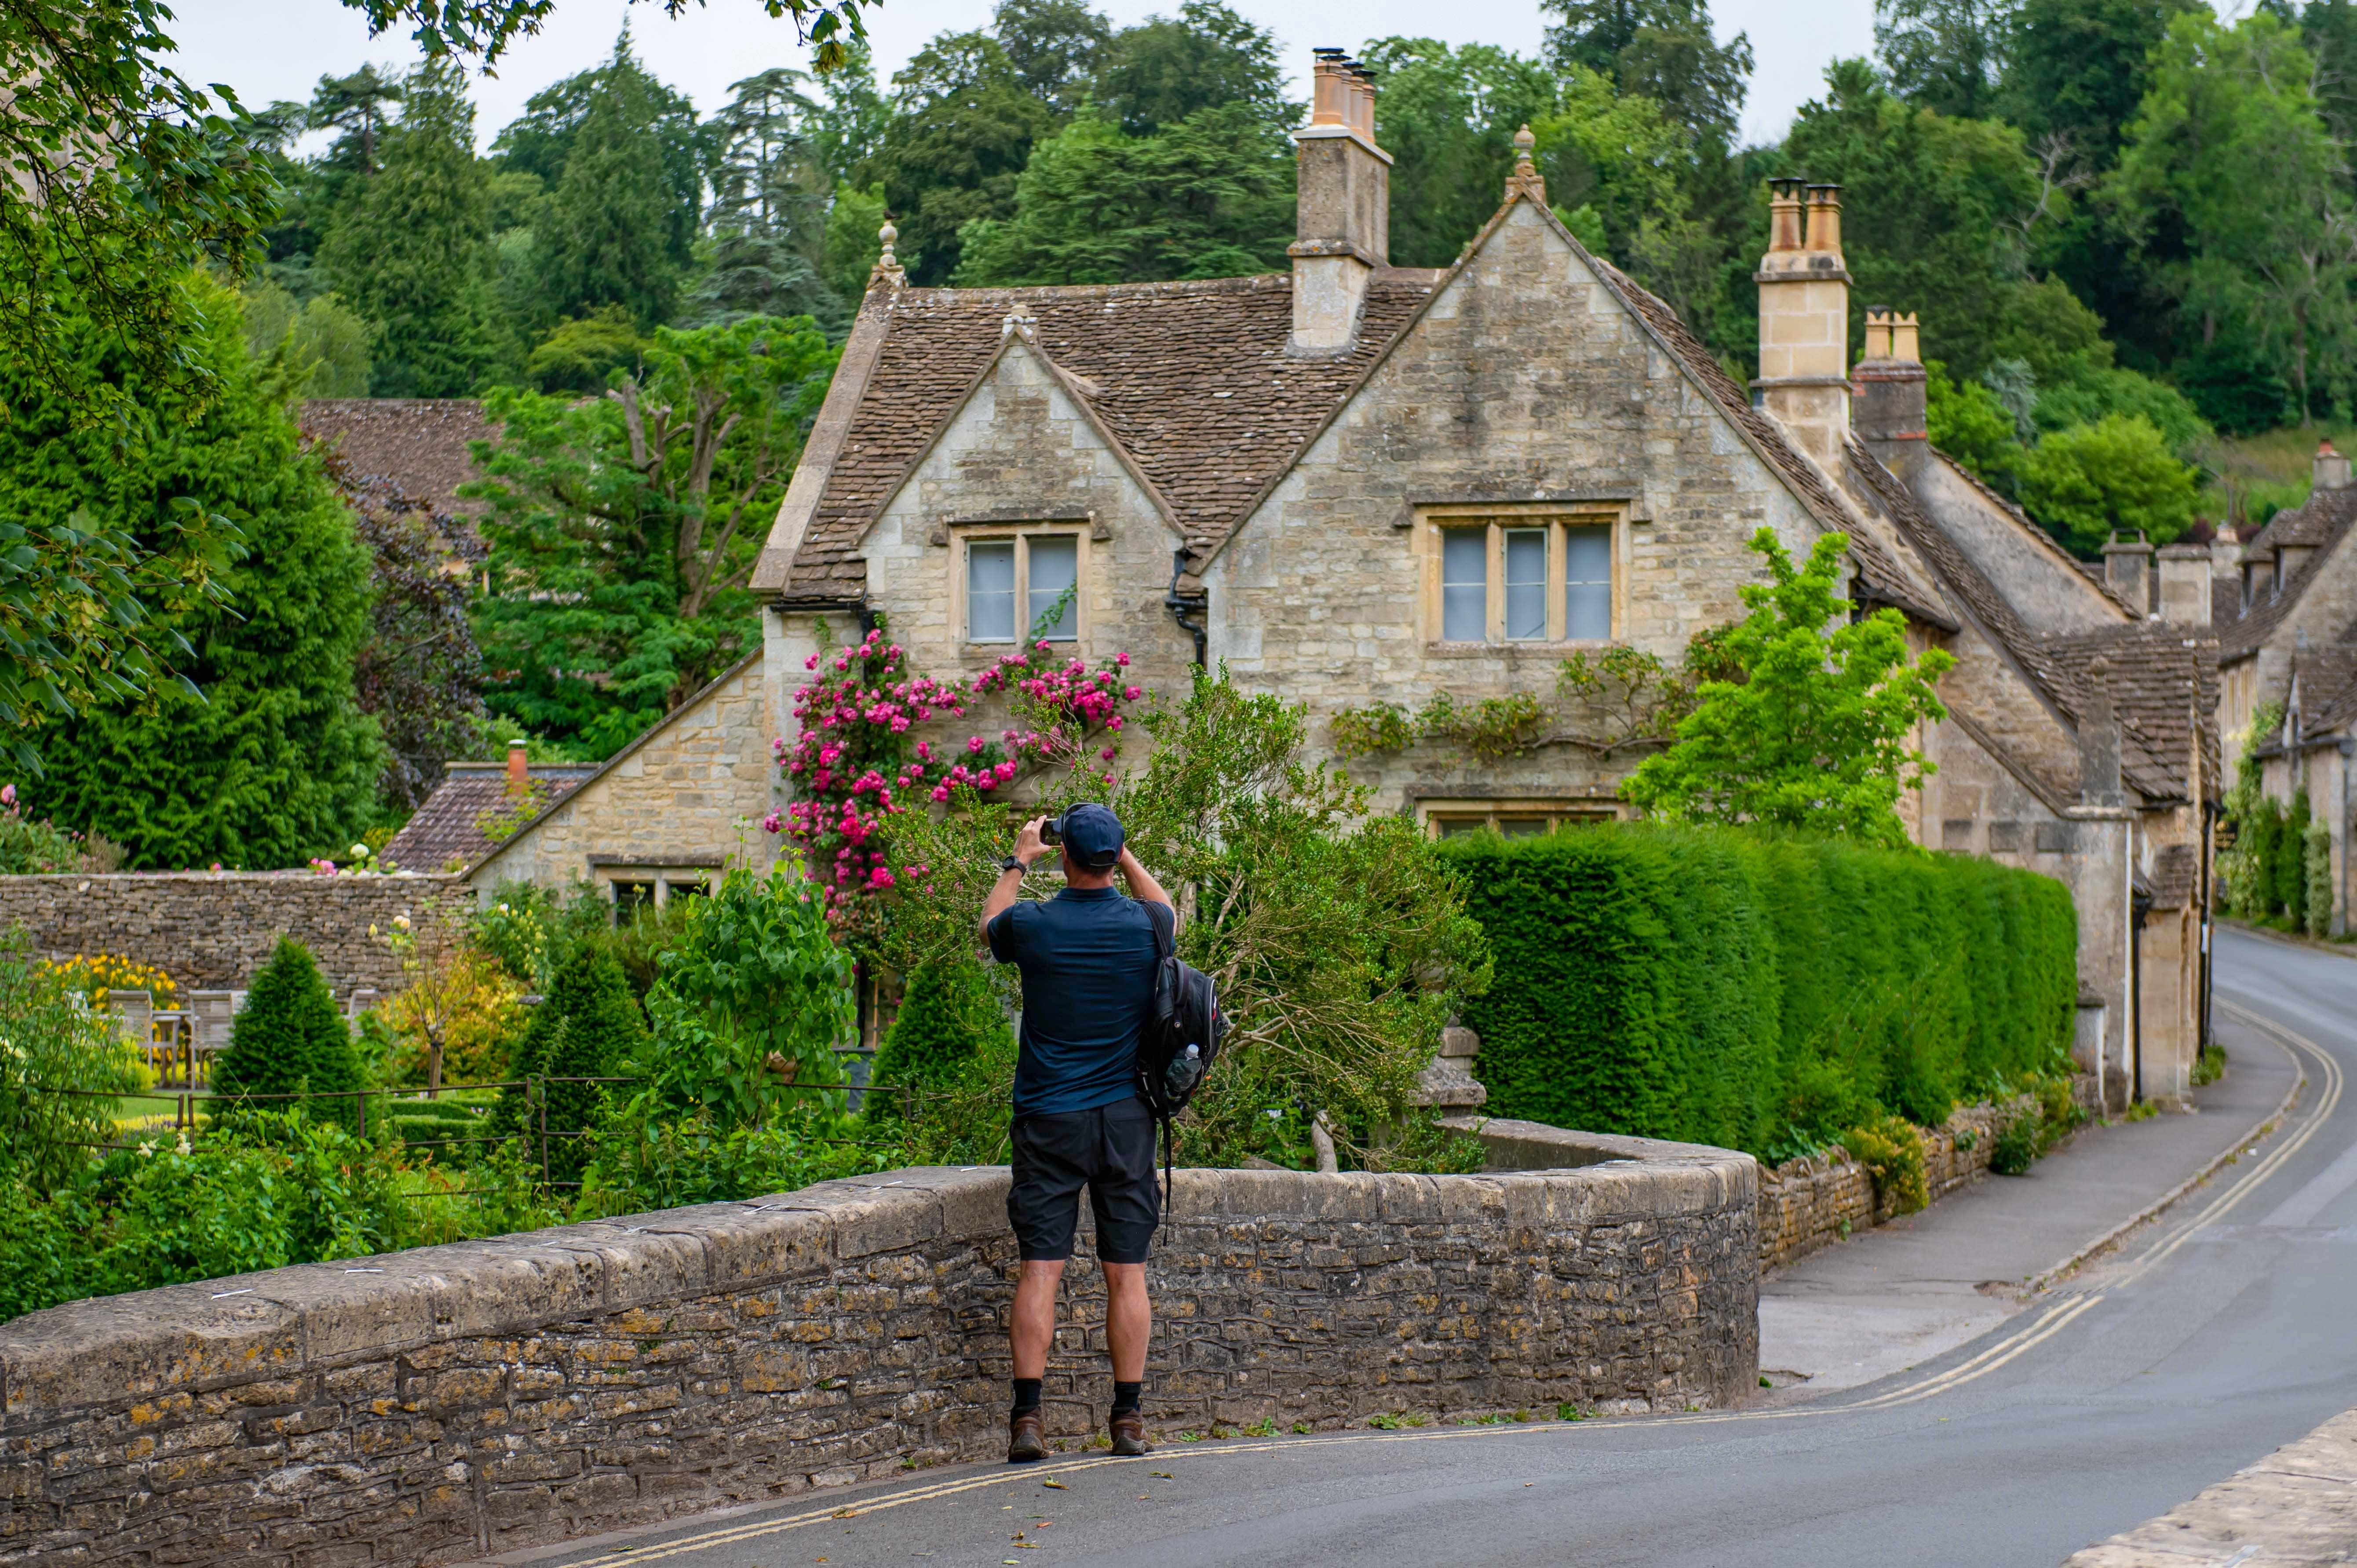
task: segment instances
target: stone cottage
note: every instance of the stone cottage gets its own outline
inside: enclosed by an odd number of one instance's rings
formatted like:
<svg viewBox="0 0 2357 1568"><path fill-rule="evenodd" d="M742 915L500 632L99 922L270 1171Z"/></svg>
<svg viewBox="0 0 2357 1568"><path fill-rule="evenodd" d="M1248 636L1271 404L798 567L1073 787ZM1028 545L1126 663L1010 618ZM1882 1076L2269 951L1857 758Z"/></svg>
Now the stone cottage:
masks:
<svg viewBox="0 0 2357 1568"><path fill-rule="evenodd" d="M1627 647L1676 665L1694 634L1731 620L1760 565L1745 542L1764 524L1798 555L1826 532L1846 534L1852 596L1906 615L1917 645L1949 647L1961 660L1942 685L1952 715L1922 737L1943 770L1910 810L1910 830L1932 848L1992 855L2062 878L2081 910L2082 1053L2118 1097L2182 1091L2200 1022L2204 802L2215 798L2209 628L2156 619L1927 445L1914 320L1878 311L1854 381L1837 189L1777 181L1760 289L1760 380L1733 381L1664 304L1586 249L1555 217L1525 149L1495 215L1448 269L1393 268L1386 247L1389 156L1373 140L1372 85L1333 51L1320 52L1299 157L1297 233L1290 274L1186 283L974 290L909 288L888 245L752 583L766 599L764 649L507 842L475 875L631 880L716 864L780 798L769 740L790 731L792 693L823 632L850 640L877 614L931 675L978 674L1071 591L1050 638L1088 660L1126 650L1145 682L1174 689L1200 661L1308 705L1317 739L1347 710L1553 693L1565 658ZM1492 765L1428 741L1350 760L1382 804L1442 833L1485 826L1519 833L1628 813L1618 789L1644 749L1568 732Z"/></svg>
<svg viewBox="0 0 2357 1568"><path fill-rule="evenodd" d="M2348 931L2352 892L2349 843L2353 801L2351 758L2357 749L2357 549L2348 542L2357 508L2350 459L2324 443L2312 460L2312 490L2303 506L2280 511L2238 549L2230 538L2212 553L2212 605L2222 650L2219 719L2229 779L2245 754L2256 754L2264 793L2287 806L2305 788L2313 819L2329 824L2332 934ZM2262 734L2253 724L2270 704L2281 704L2282 718Z"/></svg>

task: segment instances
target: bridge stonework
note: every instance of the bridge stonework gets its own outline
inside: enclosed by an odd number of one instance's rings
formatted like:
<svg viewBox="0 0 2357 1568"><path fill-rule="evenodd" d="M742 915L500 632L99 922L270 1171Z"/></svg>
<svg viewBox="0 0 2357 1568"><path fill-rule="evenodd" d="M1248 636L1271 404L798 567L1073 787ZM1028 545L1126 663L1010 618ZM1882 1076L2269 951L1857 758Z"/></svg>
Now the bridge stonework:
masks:
<svg viewBox="0 0 2357 1568"><path fill-rule="evenodd" d="M796 1192L71 1304L0 1327L0 1563L333 1565L436 1563L1002 1452L1014 1254L1002 1167L908 1169ZM1148 1388L1150 1418L1166 1434L1267 1421L1328 1429L1404 1410L1439 1415L1727 1407L1757 1380L1757 1170L1746 1155L1617 1139L1566 1157L1613 1164L1469 1177L1184 1170L1151 1267L1157 1313ZM1080 1449L1109 1403L1101 1276L1073 1269L1048 1391L1050 1432Z"/></svg>

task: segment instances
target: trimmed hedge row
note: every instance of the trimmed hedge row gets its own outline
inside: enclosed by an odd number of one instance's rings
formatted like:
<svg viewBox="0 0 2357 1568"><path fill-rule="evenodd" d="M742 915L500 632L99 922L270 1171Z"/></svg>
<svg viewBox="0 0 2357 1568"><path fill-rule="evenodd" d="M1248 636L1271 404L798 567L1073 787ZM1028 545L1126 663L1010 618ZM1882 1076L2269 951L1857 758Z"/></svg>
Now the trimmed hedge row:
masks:
<svg viewBox="0 0 2357 1568"><path fill-rule="evenodd" d="M1703 1142L1778 1159L1823 1144L1882 1112L1936 1125L1961 1098L2066 1067L2076 988L2076 914L2061 883L1988 861L1719 829L1626 823L1512 841L1483 835L1448 841L1441 850L1465 877L1469 910L1485 926L1496 964L1491 990L1467 1004L1465 1020L1483 1040L1477 1065L1491 1113L1589 1130Z"/></svg>

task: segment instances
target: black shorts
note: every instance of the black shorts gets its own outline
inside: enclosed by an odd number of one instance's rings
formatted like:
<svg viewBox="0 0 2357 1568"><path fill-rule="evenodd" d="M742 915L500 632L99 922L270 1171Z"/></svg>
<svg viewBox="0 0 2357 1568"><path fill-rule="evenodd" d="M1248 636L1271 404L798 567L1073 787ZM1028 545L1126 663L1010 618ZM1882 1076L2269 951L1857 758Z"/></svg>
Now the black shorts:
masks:
<svg viewBox="0 0 2357 1568"><path fill-rule="evenodd" d="M1088 1111L1020 1116L1012 1124L1013 1172L1006 1209L1024 1261L1064 1261L1074 1250L1080 1188L1088 1187L1095 1215L1098 1255L1104 1263L1144 1263L1160 1214L1156 1167L1156 1123L1144 1100L1134 1098Z"/></svg>

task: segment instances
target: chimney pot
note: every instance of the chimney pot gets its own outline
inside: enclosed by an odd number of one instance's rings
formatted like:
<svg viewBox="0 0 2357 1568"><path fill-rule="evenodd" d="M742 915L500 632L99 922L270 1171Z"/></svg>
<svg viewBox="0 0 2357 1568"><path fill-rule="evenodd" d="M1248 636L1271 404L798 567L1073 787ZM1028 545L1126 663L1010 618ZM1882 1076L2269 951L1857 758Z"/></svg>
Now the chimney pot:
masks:
<svg viewBox="0 0 2357 1568"><path fill-rule="evenodd" d="M2158 553L2158 609L2162 619L2168 623L2207 627L2212 621L2212 571L2210 548L2203 543L2181 542L2162 547Z"/></svg>
<svg viewBox="0 0 2357 1568"><path fill-rule="evenodd" d="M1891 320L1891 358L1900 362L1921 364L1919 317L1916 313L1910 312L1903 317L1894 316Z"/></svg>
<svg viewBox="0 0 2357 1568"><path fill-rule="evenodd" d="M1839 197L1841 188L1838 185L1824 184L1808 186L1807 226L1804 248L1808 252L1839 257L1842 252Z"/></svg>
<svg viewBox="0 0 2357 1568"><path fill-rule="evenodd" d="M1759 286L1759 373L1754 384L1758 406L1777 423L1793 445L1829 472L1838 472L1851 424L1851 362L1848 356L1848 278L1839 252L1838 186L1806 186L1796 178L1771 179L1771 243L1754 275ZM1798 228L1803 189L1808 194L1805 250Z"/></svg>
<svg viewBox="0 0 2357 1568"><path fill-rule="evenodd" d="M529 769L527 757L527 742L522 739L513 739L509 744L506 771L506 791L511 795L522 795L529 789Z"/></svg>
<svg viewBox="0 0 2357 1568"><path fill-rule="evenodd" d="M2320 443L2312 463L2313 488L2318 490L2348 489L2352 481L2352 467L2350 458L2336 452L2328 439Z"/></svg>
<svg viewBox="0 0 2357 1568"><path fill-rule="evenodd" d="M1802 226L1801 181L1791 177L1770 179L1771 231L1769 249L1770 252L1799 252L1802 248Z"/></svg>
<svg viewBox="0 0 2357 1568"><path fill-rule="evenodd" d="M1888 360L1891 357L1891 313L1888 307L1867 307L1865 317L1865 341L1862 361Z"/></svg>

